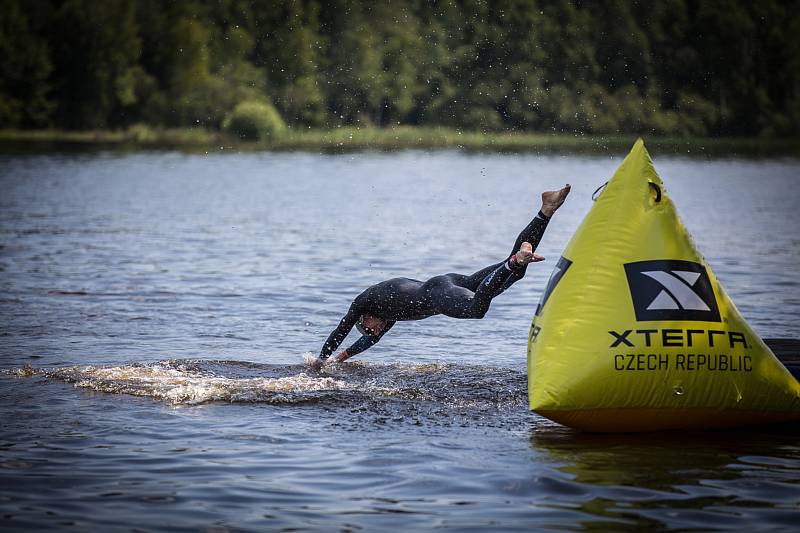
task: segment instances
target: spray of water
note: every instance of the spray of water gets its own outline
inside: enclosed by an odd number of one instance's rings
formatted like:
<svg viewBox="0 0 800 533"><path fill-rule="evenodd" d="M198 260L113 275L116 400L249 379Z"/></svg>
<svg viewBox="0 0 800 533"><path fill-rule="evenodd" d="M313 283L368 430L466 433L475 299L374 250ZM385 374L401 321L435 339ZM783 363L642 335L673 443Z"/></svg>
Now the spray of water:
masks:
<svg viewBox="0 0 800 533"><path fill-rule="evenodd" d="M245 403L261 403L284 406L319 403L351 413L359 413L374 420L408 421L412 423L506 425L524 424L527 397L525 372L519 370L449 363L405 364L401 363L385 364L366 362L330 363L322 365L311 353L303 355L303 364L289 365L260 364L238 361L196 360L172 360L116 366L75 366L50 369L25 367L14 372L21 377L37 376L73 384L77 387L108 393L149 397L175 405L193 405L211 402Z"/></svg>

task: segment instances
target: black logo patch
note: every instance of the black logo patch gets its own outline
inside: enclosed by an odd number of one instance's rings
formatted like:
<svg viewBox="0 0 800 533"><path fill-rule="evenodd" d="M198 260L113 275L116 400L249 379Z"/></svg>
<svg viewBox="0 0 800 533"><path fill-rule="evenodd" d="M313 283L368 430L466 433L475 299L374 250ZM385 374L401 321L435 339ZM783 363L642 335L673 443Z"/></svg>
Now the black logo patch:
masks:
<svg viewBox="0 0 800 533"><path fill-rule="evenodd" d="M720 322L720 314L708 274L704 266L697 263L680 260L655 260L630 263L624 265L637 321L682 320Z"/></svg>
<svg viewBox="0 0 800 533"><path fill-rule="evenodd" d="M551 294L566 272L572 264L572 262L562 256L558 261L549 279L544 292L541 298L535 314L536 316L540 315L543 308Z"/></svg>

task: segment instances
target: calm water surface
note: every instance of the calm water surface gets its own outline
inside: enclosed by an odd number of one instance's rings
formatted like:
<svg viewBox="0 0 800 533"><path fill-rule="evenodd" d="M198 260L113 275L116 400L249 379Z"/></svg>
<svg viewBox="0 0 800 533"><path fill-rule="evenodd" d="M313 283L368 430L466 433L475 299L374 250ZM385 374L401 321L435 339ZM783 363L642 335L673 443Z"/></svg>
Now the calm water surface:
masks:
<svg viewBox="0 0 800 533"><path fill-rule="evenodd" d="M800 433L795 426L745 431L614 436L581 435L527 412L525 345L530 320L552 265L591 204L591 192L613 174L622 157L475 155L447 151L333 155L287 153L191 155L168 153L0 156L0 526L13 528L54 527L73 530L180 529L246 530L551 529L793 529L800 521ZM696 159L655 155L655 163L690 232L742 313L763 337L800 337L799 160ZM572 182L573 194L553 220L539 250L549 261L530 267L527 277L495 301L485 320L468 322L438 317L415 323L399 323L379 345L354 359L355 363L318 371L303 365L304 353L316 353L355 295L369 284L394 276L423 278L450 271L470 272L502 258L521 228L537 210L539 191Z"/></svg>

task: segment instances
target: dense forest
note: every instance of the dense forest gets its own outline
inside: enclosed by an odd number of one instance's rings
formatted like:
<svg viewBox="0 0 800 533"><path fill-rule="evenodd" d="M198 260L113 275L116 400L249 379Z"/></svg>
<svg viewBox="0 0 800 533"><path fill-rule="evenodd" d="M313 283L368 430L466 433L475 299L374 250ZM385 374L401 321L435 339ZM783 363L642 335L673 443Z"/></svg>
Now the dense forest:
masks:
<svg viewBox="0 0 800 533"><path fill-rule="evenodd" d="M294 128L332 128L343 125L373 126L402 125L443 126L467 130L696 135L799 135L800 126L800 1L721 1L677 0L635 1L520 0L3 0L0 23L0 128L104 129L143 124L155 127L223 127L235 113L270 113L269 119Z"/></svg>

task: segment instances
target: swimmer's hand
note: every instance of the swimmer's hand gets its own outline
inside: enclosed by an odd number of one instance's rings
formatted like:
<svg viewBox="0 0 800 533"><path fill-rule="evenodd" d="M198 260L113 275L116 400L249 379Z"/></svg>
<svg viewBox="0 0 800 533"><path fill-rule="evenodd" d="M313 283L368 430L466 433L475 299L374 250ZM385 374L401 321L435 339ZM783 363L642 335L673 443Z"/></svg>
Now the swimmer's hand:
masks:
<svg viewBox="0 0 800 533"><path fill-rule="evenodd" d="M346 361L350 356L350 354L348 354L347 350L344 350L335 356L335 357L331 358L332 362L340 363Z"/></svg>
<svg viewBox="0 0 800 533"><path fill-rule="evenodd" d="M304 354L304 364L311 369L318 371L322 369L323 367L343 362L352 356L345 350L336 355L326 358L318 357L311 353Z"/></svg>
<svg viewBox="0 0 800 533"><path fill-rule="evenodd" d="M532 262L539 262L545 260L544 257L534 252L531 244L527 242L523 242L521 245L519 250L515 253L514 262L518 265L526 265Z"/></svg>

